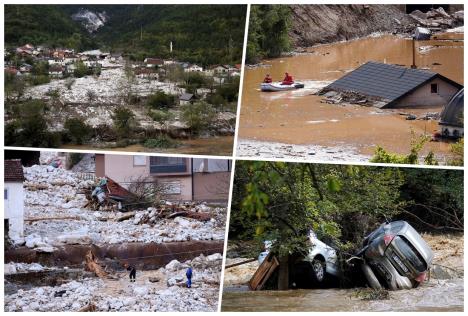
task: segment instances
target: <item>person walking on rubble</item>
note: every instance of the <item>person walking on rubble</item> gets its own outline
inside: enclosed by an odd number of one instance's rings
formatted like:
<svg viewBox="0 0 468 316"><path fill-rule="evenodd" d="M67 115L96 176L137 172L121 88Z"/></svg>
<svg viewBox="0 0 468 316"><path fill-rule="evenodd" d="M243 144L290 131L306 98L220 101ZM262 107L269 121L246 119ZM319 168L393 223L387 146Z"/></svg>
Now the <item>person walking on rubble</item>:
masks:
<svg viewBox="0 0 468 316"><path fill-rule="evenodd" d="M130 265L126 263L124 266L128 272L129 270L130 272L129 274L130 282L135 282L136 280L136 267L132 265Z"/></svg>
<svg viewBox="0 0 468 316"><path fill-rule="evenodd" d="M186 281L187 288L191 288L192 280L192 275L193 273L191 265L187 270L186 272L187 282Z"/></svg>

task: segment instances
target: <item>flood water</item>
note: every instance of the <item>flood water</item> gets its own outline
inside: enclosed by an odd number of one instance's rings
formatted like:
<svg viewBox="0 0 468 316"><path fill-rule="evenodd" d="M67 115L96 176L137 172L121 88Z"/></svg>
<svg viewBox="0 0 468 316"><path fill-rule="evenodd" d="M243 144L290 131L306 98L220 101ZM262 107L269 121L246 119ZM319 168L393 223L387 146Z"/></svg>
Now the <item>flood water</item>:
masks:
<svg viewBox="0 0 468 316"><path fill-rule="evenodd" d="M425 311L438 312L449 311L463 311L464 302L463 279L453 280L431 280L428 284L416 289L390 292L390 299L367 301L357 295L358 289L324 289L277 291L233 291L225 288L223 292L222 305L222 311L239 312L247 311L251 312L264 311L286 311L290 312L299 311L308 312L312 311L319 312L346 311Z"/></svg>
<svg viewBox="0 0 468 316"><path fill-rule="evenodd" d="M418 109L380 109L355 105L324 104L320 102L324 97L314 95L320 88L369 61L375 61L408 66L412 65L412 41L398 36L385 35L377 37L371 37L345 42L310 47L305 54L263 61L268 67L260 67L253 69L245 69L239 130L239 137L242 139L303 145L311 144L329 147L338 147L344 144L352 146L360 154L372 156L377 144L390 151L404 154L409 152L411 140L411 130L417 135L425 134L431 135L438 130L438 122L433 120L406 120L406 115L399 115L403 112L421 115L430 112L440 112L442 107ZM417 68L433 70L463 85L463 34L447 33L428 41L419 41L415 43L416 51L415 59ZM305 82L305 89L284 92L264 93L259 91L259 85L268 72L276 82L283 79L285 71L291 73L295 80ZM442 158L447 157L450 147L448 142L430 142L425 146L423 153L433 150L437 157Z"/></svg>
<svg viewBox="0 0 468 316"><path fill-rule="evenodd" d="M148 152L184 154L207 155L212 155L231 156L232 154L234 138L233 136L217 136L219 137L202 138L198 138L183 140L178 140L180 146L173 148L163 149L165 148L147 148L140 144L129 145L125 147L105 148L92 148L88 145L65 145L61 148L72 149L81 149L88 150L92 149L101 150L119 151L130 152Z"/></svg>

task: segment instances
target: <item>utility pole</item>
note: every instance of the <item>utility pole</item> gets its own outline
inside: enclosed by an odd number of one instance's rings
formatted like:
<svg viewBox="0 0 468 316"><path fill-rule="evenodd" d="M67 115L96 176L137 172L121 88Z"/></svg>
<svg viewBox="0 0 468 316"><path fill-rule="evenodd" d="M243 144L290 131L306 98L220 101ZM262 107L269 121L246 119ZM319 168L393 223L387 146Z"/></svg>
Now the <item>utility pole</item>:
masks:
<svg viewBox="0 0 468 316"><path fill-rule="evenodd" d="M140 33L140 41L144 40L143 39L143 33L142 26L141 24Z"/></svg>

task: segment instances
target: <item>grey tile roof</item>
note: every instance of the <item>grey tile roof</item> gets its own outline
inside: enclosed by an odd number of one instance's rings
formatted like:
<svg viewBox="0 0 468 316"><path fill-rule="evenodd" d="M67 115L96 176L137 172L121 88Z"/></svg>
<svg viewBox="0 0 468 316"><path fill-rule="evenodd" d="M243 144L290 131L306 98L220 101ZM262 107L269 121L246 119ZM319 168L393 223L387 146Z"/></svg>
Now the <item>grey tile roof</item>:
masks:
<svg viewBox="0 0 468 316"><path fill-rule="evenodd" d="M179 100L185 101L189 101L193 99L194 98L194 94L187 93L183 93L179 98Z"/></svg>
<svg viewBox="0 0 468 316"><path fill-rule="evenodd" d="M377 97L387 100L389 103L403 96L427 81L437 76L446 79L438 74L430 71L408 68L394 65L375 62L368 62L334 82L325 88L327 90L350 91L354 91L362 93L366 95Z"/></svg>

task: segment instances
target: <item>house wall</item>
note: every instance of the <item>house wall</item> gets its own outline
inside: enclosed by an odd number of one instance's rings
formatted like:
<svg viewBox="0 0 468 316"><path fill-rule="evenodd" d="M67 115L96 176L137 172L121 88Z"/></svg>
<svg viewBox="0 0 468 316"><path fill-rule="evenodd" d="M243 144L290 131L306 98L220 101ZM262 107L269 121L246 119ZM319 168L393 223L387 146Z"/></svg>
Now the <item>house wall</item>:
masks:
<svg viewBox="0 0 468 316"><path fill-rule="evenodd" d="M96 155L96 176L99 177L107 176L117 182L124 187L128 189L130 182L140 177L146 177L151 176L150 171L150 160L149 156L139 156L144 158L145 162L145 165L134 165L134 155L109 155ZM169 185L173 188L173 192L179 192L172 194L168 194L167 199L174 201L183 201L192 199L192 189L190 172L185 172L187 173L173 175L169 174L157 175L158 176L152 175L159 180L158 181L164 185Z"/></svg>
<svg viewBox="0 0 468 316"><path fill-rule="evenodd" d="M212 172L210 173L194 173L194 200L199 201L227 201L229 196L230 172Z"/></svg>
<svg viewBox="0 0 468 316"><path fill-rule="evenodd" d="M24 237L24 190L22 182L5 182L4 188L7 192L7 199L4 198L4 207L5 211L4 218L9 220L9 237L14 240Z"/></svg>
<svg viewBox="0 0 468 316"><path fill-rule="evenodd" d="M393 107L425 107L442 106L446 105L454 94L458 92L458 88L439 78L435 78L435 79L427 83L406 96L396 103ZM438 83L438 93L431 93L431 83Z"/></svg>
<svg viewBox="0 0 468 316"><path fill-rule="evenodd" d="M139 166L134 165L134 155L107 155L107 153L104 157L105 161L105 175L109 177L120 184L124 187L128 188L129 183L125 182L130 182L139 177L144 177L149 176L149 156L143 156L146 162L145 165Z"/></svg>

